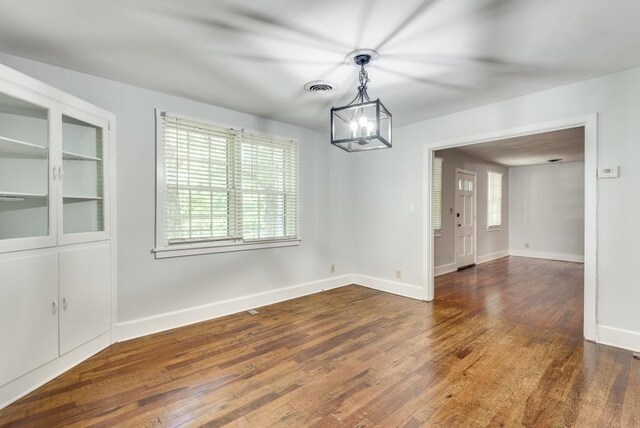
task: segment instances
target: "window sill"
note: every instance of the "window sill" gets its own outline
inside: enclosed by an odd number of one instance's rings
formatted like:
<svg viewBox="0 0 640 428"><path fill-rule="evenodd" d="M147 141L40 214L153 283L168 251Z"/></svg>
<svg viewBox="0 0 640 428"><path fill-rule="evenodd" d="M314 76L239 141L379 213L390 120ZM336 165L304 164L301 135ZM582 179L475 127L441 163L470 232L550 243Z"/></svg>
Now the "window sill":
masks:
<svg viewBox="0 0 640 428"><path fill-rule="evenodd" d="M489 232L496 231L500 231L502 230L502 226L491 226L493 227L488 227L487 230Z"/></svg>
<svg viewBox="0 0 640 428"><path fill-rule="evenodd" d="M239 243L210 245L204 246L187 245L179 246L154 248L152 251L155 255L155 259L160 259L178 257L193 256L207 254L223 253L241 251L286 247L299 246L301 242L300 238L293 240Z"/></svg>

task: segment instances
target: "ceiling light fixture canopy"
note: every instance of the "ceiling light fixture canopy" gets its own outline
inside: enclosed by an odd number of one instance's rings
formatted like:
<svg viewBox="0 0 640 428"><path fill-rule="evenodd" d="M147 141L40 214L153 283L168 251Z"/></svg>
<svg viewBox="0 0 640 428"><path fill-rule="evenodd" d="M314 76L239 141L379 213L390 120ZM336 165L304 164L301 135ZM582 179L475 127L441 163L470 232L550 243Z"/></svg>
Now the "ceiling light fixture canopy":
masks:
<svg viewBox="0 0 640 428"><path fill-rule="evenodd" d="M365 67L371 60L373 56L369 53L357 52L352 61L360 67L358 94L349 104L341 107L332 107L331 112L331 144L336 146L348 152L354 152L370 150L392 148L392 115L378 98L372 102L367 92L368 74Z"/></svg>

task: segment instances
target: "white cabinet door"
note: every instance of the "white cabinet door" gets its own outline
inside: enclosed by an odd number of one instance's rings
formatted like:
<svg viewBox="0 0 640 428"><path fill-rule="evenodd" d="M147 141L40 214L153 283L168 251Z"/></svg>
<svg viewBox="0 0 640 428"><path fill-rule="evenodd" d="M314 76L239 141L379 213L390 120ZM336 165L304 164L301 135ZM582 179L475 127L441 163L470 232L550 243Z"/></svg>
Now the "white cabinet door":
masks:
<svg viewBox="0 0 640 428"><path fill-rule="evenodd" d="M60 296L60 355L64 354L77 347L110 330L110 247L108 243L94 245L77 245L60 249Z"/></svg>
<svg viewBox="0 0 640 428"><path fill-rule="evenodd" d="M67 244L99 241L109 239L109 175L109 141L108 124L106 120L66 105L62 109L61 123L62 155L62 201L60 214L58 220L59 244Z"/></svg>
<svg viewBox="0 0 640 428"><path fill-rule="evenodd" d="M57 250L41 250L36 253L18 253L0 256L0 386L1 386L58 357L58 257Z"/></svg>

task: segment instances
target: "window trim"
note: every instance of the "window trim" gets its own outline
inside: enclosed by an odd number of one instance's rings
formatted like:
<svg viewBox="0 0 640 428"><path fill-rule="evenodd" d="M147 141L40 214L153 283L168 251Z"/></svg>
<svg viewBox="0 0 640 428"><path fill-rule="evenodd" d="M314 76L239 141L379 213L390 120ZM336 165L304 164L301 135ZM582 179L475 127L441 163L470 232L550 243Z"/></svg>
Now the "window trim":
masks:
<svg viewBox="0 0 640 428"><path fill-rule="evenodd" d="M487 169L487 224L486 228L487 232L498 231L502 230L503 226L503 219L502 212L504 208L504 178L505 174L502 172L490 169ZM489 219L489 174L492 173L500 175L501 179L500 184L501 182L501 193L500 216L501 221L499 225L488 225Z"/></svg>
<svg viewBox="0 0 640 428"><path fill-rule="evenodd" d="M243 128L219 123L200 118L196 118L156 108L155 113L156 131L155 140L156 162L155 191L155 247L151 250L156 259L218 253L298 246L302 242L301 233L300 213L301 209L300 198L301 190L299 163L300 152L299 140L272 134L261 133ZM296 174L298 202L297 213L297 237L293 239L289 238L253 241L211 241L195 243L177 244L169 246L165 244L164 217L165 202L164 198L166 182L164 172L165 159L162 144L162 125L161 118L162 114L182 119L251 134L292 141L298 146L296 162L298 166Z"/></svg>

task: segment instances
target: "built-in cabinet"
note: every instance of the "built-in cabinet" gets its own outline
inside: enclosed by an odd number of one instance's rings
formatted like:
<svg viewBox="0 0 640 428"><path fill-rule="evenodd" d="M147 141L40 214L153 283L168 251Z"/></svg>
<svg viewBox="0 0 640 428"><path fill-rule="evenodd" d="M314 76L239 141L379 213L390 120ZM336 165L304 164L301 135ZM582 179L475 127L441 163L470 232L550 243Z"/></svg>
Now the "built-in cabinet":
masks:
<svg viewBox="0 0 640 428"><path fill-rule="evenodd" d="M52 372L47 367L75 352L73 361L63 361L67 365L77 363L82 354L74 351L84 346L95 352L96 347L85 345L110 333L112 321L113 282L111 208L113 171L110 161L110 153L115 141L115 120L112 114L15 71L0 65L0 344L0 406L39 378L32 373L39 371L50 378ZM28 374L29 382L19 381Z"/></svg>

